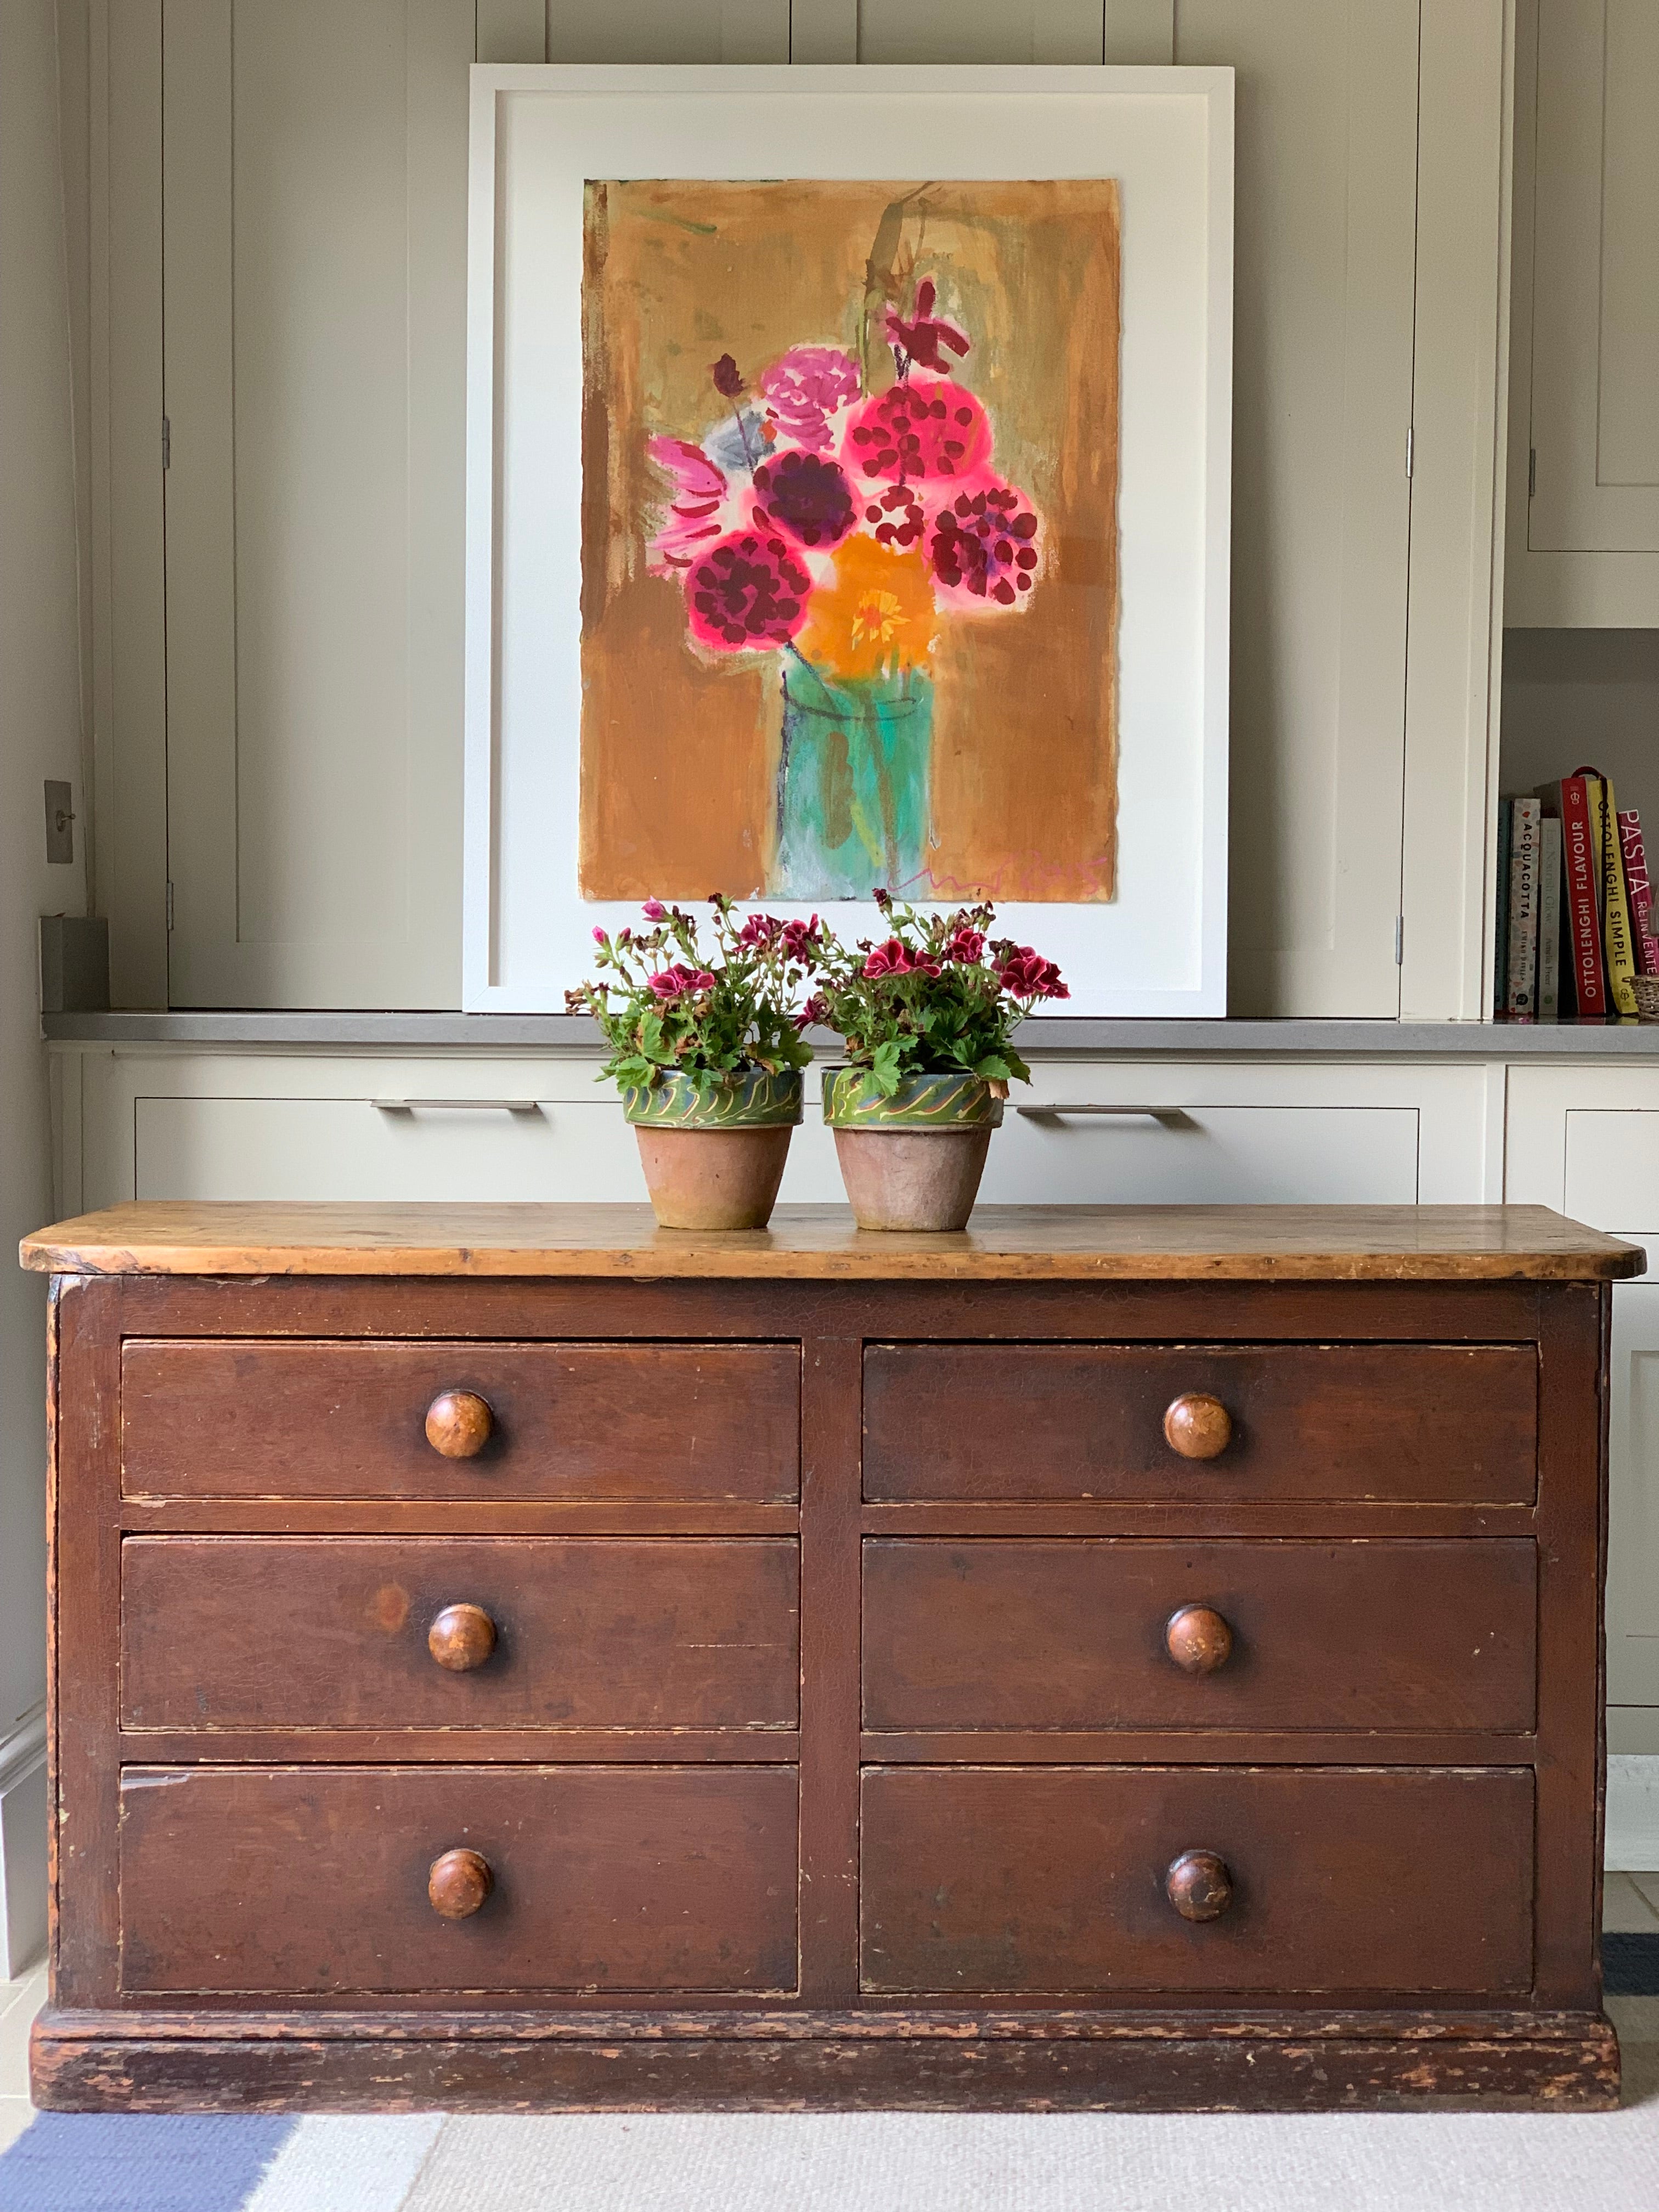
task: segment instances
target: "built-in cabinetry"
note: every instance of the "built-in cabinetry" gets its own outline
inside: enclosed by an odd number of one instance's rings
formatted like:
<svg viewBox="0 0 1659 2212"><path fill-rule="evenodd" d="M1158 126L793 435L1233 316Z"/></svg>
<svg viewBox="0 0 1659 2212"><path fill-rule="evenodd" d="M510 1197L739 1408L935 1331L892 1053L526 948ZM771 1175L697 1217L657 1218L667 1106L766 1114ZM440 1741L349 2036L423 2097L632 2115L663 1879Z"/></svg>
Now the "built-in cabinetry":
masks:
<svg viewBox="0 0 1659 2212"><path fill-rule="evenodd" d="M1641 627L1659 624L1659 262L1652 247L1659 218L1659 11L1650 0L1520 0L1517 14L1509 528L1504 605L1511 627Z"/></svg>
<svg viewBox="0 0 1659 2212"><path fill-rule="evenodd" d="M459 1004L463 343L469 60L1228 64L1237 71L1231 986L1234 1012L1477 1018L1482 1008L1506 52L1501 0L694 0L594 9L496 0L70 0L64 95L94 118L89 174L70 179L71 237L80 241L92 493L97 901L110 921L118 1006L444 1008Z"/></svg>

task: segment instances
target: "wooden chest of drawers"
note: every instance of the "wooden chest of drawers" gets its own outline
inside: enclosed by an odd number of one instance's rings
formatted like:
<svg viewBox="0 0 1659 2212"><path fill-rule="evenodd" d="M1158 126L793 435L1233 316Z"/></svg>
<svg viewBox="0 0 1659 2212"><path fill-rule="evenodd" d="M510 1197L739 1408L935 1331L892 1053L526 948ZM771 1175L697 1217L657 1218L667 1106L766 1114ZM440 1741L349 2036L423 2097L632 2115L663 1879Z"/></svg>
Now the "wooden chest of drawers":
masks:
<svg viewBox="0 0 1659 2212"><path fill-rule="evenodd" d="M1619 2064L1600 1991L1601 1634L1607 1286L1641 1255L1536 1209L986 1210L963 1237L859 1237L837 1210L805 1211L752 1237L665 1235L633 1208L120 1207L29 1239L27 1263L52 1271L54 1903L52 2002L34 2033L36 2097L59 2107L1152 2106L1610 2102Z"/></svg>

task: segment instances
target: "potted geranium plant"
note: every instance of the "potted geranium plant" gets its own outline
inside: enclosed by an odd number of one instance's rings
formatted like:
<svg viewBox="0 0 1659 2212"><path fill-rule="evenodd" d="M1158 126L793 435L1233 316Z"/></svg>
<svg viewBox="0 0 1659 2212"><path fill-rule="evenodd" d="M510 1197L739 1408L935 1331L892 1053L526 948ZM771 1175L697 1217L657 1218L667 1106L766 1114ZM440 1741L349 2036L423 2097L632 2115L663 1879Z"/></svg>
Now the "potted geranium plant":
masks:
<svg viewBox="0 0 1659 2212"><path fill-rule="evenodd" d="M1039 1002L1070 995L1054 963L1009 939L991 937L995 909L988 904L925 916L878 890L874 895L890 928L885 941L844 945L826 930L816 949L816 988L799 1018L830 1027L844 1039L848 1063L825 1073L823 1108L856 1220L866 1230L960 1230L968 1222L1010 1079L1030 1080L1030 1071L1012 1044L1013 1029Z"/></svg>
<svg viewBox="0 0 1659 2212"><path fill-rule="evenodd" d="M738 921L729 898L713 896L712 949L704 951L696 918L653 899L644 903L645 930L594 931L597 975L566 995L567 1010L592 1014L611 1048L600 1073L617 1082L627 1121L634 1127L653 1209L662 1226L704 1231L764 1228L775 1202L793 1129L801 1121L802 1069L812 1057L793 1007L820 941L818 926L757 914Z"/></svg>

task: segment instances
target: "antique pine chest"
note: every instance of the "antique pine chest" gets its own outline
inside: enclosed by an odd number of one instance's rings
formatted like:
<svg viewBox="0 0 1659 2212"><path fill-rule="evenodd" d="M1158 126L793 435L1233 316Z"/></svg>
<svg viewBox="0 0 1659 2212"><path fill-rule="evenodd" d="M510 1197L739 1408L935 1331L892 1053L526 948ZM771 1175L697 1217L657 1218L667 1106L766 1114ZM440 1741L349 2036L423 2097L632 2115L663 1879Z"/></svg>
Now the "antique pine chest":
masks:
<svg viewBox="0 0 1659 2212"><path fill-rule="evenodd" d="M988 1209L963 1237L859 1237L837 1209L805 1210L736 1237L657 1232L642 1208L121 1206L29 1239L27 1263L51 1273L53 1896L51 2002L34 2031L35 2095L64 2107L1254 2106L1613 2101L1619 2065L1599 1972L1606 1349L1611 1280L1640 1268L1636 1251L1537 1209Z"/></svg>

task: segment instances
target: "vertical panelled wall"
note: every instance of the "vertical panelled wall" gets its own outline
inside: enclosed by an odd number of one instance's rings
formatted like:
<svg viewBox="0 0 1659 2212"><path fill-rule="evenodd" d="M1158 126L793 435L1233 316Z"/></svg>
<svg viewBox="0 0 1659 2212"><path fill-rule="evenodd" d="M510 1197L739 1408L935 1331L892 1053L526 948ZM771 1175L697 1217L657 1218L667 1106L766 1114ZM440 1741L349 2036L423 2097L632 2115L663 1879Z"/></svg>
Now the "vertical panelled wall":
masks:
<svg viewBox="0 0 1659 2212"><path fill-rule="evenodd" d="M1480 1016L1495 497L1492 473L1508 0L88 0L89 391L100 902L112 921L118 1004L447 1007L458 1002L465 61L1230 63L1238 72L1231 996L1235 1013L1394 1016Z"/></svg>

